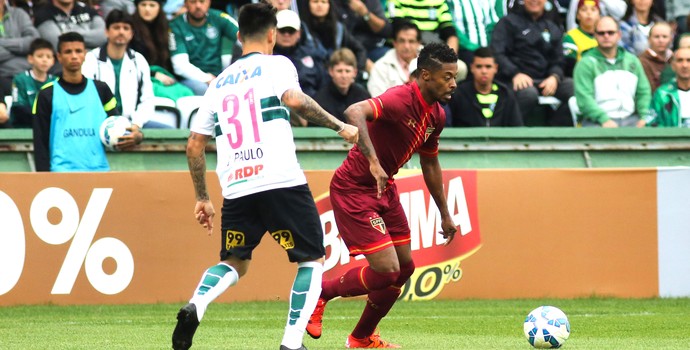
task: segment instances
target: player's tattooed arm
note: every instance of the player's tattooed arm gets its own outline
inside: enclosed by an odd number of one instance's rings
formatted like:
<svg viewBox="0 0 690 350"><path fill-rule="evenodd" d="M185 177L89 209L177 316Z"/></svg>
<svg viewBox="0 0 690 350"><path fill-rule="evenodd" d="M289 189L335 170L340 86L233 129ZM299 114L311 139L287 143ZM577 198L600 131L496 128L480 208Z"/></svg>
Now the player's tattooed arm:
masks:
<svg viewBox="0 0 690 350"><path fill-rule="evenodd" d="M335 131L346 141L350 143L356 143L358 140L358 129L351 125L344 123L326 111L310 97L299 90L289 89L283 93L282 98L283 103L293 111L303 118L310 122L329 128Z"/></svg>
<svg viewBox="0 0 690 350"><path fill-rule="evenodd" d="M309 96L298 90L290 89L283 94L282 99L286 106L303 118L312 123L337 131L341 130L344 123L333 116L326 111Z"/></svg>
<svg viewBox="0 0 690 350"><path fill-rule="evenodd" d="M186 148L186 152L189 170L191 175L195 191L197 201L205 201L209 200L209 195L206 186L206 181L205 177L206 171L206 167L205 148L211 136L191 132Z"/></svg>

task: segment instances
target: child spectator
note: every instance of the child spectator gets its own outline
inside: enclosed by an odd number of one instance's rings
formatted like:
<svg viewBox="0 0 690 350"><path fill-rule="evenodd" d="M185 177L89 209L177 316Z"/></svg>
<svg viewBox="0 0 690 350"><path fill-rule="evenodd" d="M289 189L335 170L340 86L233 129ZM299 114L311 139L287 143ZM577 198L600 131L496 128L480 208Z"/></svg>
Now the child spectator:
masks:
<svg viewBox="0 0 690 350"><path fill-rule="evenodd" d="M27 59L32 68L14 76L12 87L12 91L13 101L10 113L10 119L12 127L17 128L32 128L32 114L31 110L35 99L42 86L47 83L53 81L55 77L49 73L50 68L54 65L55 61L53 45L48 41L42 38L38 38L31 43Z"/></svg>
<svg viewBox="0 0 690 350"><path fill-rule="evenodd" d="M517 99L512 89L505 85L493 80L498 71L498 66L495 61L493 53L490 48L480 48L474 51L473 60L470 65L472 72L472 79L460 83L453 94L449 106L450 114L447 113L447 120L450 119L450 125L457 127L498 127L523 126L523 122Z"/></svg>
<svg viewBox="0 0 690 350"><path fill-rule="evenodd" d="M565 75L571 77L575 65L581 58L582 53L589 49L597 46L597 42L594 36L595 25L600 18L599 0L579 0L578 3L576 19L579 26L567 32L563 39L563 45L565 60Z"/></svg>
<svg viewBox="0 0 690 350"><path fill-rule="evenodd" d="M353 52L345 47L334 52L330 57L328 72L331 78L329 82L323 85L314 98L325 110L340 120L346 122L344 115L344 110L352 104L365 100L371 97L365 88L354 82L357 75L357 62Z"/></svg>

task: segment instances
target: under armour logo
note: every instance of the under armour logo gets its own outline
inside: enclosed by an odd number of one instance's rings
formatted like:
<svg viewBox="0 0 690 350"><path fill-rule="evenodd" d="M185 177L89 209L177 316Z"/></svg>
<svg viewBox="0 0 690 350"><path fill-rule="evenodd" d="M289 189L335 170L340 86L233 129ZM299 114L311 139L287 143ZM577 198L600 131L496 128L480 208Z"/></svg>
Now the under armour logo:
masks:
<svg viewBox="0 0 690 350"><path fill-rule="evenodd" d="M415 127L416 123L416 121L412 119L409 119L407 123L408 126Z"/></svg>

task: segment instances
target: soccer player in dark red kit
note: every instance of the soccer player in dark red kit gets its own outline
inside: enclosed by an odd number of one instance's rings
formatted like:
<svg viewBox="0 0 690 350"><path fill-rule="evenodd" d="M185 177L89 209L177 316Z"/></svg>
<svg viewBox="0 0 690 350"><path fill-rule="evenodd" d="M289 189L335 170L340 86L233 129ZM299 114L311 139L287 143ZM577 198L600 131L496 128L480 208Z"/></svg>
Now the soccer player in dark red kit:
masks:
<svg viewBox="0 0 690 350"><path fill-rule="evenodd" d="M321 337L323 313L327 302L336 297L368 295L366 306L358 323L345 342L347 348L399 348L399 346L383 340L375 331L378 324L397 300L403 286L414 271L410 241L410 230L393 177L415 152L419 153L424 181L440 212L442 221L442 235L447 239L446 244L451 242L457 230L448 209L443 189L442 171L437 157L440 132L445 124L445 113L438 102L448 102L456 86L457 56L446 44L431 44L424 47L418 58L416 79L407 84L391 88L381 95L352 105L344 112L349 123L358 127L360 138L343 163L336 171L330 185L330 197L338 229L352 256L363 254L370 265L351 269L340 277L322 282L322 293L306 329L310 336L317 338Z"/></svg>

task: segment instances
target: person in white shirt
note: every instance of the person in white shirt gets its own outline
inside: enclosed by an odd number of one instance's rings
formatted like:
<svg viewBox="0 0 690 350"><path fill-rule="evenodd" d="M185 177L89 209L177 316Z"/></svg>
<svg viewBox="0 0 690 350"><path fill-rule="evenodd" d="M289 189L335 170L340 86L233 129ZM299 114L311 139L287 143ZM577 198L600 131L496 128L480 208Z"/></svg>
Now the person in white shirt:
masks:
<svg viewBox="0 0 690 350"><path fill-rule="evenodd" d="M367 83L367 88L371 96L377 96L381 94L391 87L403 84L408 82L410 73L409 65L412 60L417 57L420 47L421 33L416 25L411 21L404 19L396 19L393 24L393 31L394 37L393 46L383 57L376 61L370 73L369 79Z"/></svg>
<svg viewBox="0 0 690 350"><path fill-rule="evenodd" d="M133 19L128 13L116 9L111 11L106 19L106 30L107 42L104 46L93 49L87 53L82 69L82 73L85 77L105 82L110 88L116 98L119 109L124 117L128 117L135 124L142 128L170 128L173 127L149 119L155 112L153 87L150 75L150 67L144 56L128 47L134 33L132 27Z"/></svg>

